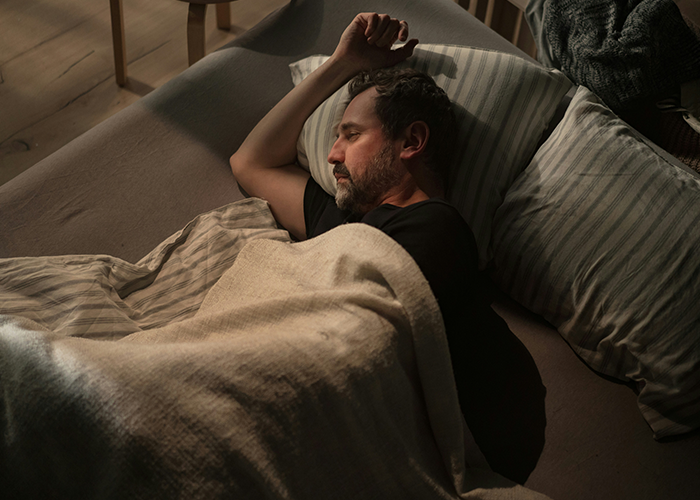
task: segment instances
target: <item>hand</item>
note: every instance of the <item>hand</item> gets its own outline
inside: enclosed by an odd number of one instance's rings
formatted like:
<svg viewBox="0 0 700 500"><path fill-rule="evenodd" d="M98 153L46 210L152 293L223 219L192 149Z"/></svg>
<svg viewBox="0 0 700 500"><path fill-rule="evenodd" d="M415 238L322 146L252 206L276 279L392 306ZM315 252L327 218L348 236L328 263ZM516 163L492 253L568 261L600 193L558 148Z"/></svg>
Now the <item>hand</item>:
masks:
<svg viewBox="0 0 700 500"><path fill-rule="evenodd" d="M333 57L352 67L355 73L392 66L406 59L411 56L415 47L418 43L418 39L411 39L403 47L393 50L392 46L397 40L404 41L408 40L408 23L392 18L387 14L363 13L357 15L342 35Z"/></svg>

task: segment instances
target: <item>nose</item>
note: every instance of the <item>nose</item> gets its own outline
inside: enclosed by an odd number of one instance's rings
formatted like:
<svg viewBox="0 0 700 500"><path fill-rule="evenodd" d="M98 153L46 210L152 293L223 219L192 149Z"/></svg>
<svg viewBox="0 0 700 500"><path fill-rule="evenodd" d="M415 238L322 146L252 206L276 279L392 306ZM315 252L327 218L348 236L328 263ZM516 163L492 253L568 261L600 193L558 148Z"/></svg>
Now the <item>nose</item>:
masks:
<svg viewBox="0 0 700 500"><path fill-rule="evenodd" d="M340 136L335 142L330 151L327 159L328 163L333 164L337 164L345 162L344 151L341 146L340 141Z"/></svg>

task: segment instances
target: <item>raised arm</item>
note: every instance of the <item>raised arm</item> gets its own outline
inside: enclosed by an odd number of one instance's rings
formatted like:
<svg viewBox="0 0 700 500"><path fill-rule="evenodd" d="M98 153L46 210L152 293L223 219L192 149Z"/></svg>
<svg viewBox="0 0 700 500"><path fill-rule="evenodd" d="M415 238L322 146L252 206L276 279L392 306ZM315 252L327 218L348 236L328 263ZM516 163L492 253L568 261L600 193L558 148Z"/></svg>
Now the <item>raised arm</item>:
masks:
<svg viewBox="0 0 700 500"><path fill-rule="evenodd" d="M305 239L306 235L303 208L303 194L310 174L296 165L296 142L306 120L322 102L359 72L393 65L409 57L417 43L415 39L408 42L401 48L392 51L391 47L397 39L404 41L408 39L408 24L386 15L363 13L357 16L345 30L336 49L330 58L289 93L260 121L229 161L235 178L249 195L264 198L269 202L274 216L287 230L299 239Z"/></svg>

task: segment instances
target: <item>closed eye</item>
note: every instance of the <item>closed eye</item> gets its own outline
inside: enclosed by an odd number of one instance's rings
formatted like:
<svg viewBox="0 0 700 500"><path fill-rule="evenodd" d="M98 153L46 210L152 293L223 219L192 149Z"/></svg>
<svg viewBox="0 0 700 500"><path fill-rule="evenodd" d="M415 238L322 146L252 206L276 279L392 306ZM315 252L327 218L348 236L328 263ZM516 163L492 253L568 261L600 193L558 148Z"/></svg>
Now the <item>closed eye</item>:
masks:
<svg viewBox="0 0 700 500"><path fill-rule="evenodd" d="M342 135L344 139L349 141L354 139L355 137L359 135L359 133L357 132L343 132ZM335 133L335 137L337 141L340 137L340 134Z"/></svg>
<svg viewBox="0 0 700 500"><path fill-rule="evenodd" d="M341 133L346 139L347 139L358 134L358 128L359 128L357 124L353 122L344 122L339 125L337 129L335 135L337 139Z"/></svg>

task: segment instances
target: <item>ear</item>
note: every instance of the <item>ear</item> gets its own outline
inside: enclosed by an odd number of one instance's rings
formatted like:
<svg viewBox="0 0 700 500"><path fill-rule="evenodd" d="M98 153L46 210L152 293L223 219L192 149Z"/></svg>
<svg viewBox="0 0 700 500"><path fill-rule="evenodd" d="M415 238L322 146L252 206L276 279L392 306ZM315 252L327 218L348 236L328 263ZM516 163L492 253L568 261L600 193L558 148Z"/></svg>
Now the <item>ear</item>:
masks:
<svg viewBox="0 0 700 500"><path fill-rule="evenodd" d="M400 154L400 158L404 160L414 159L420 156L425 150L430 133L428 125L422 121L415 121L408 126L405 130L402 139L403 140Z"/></svg>

